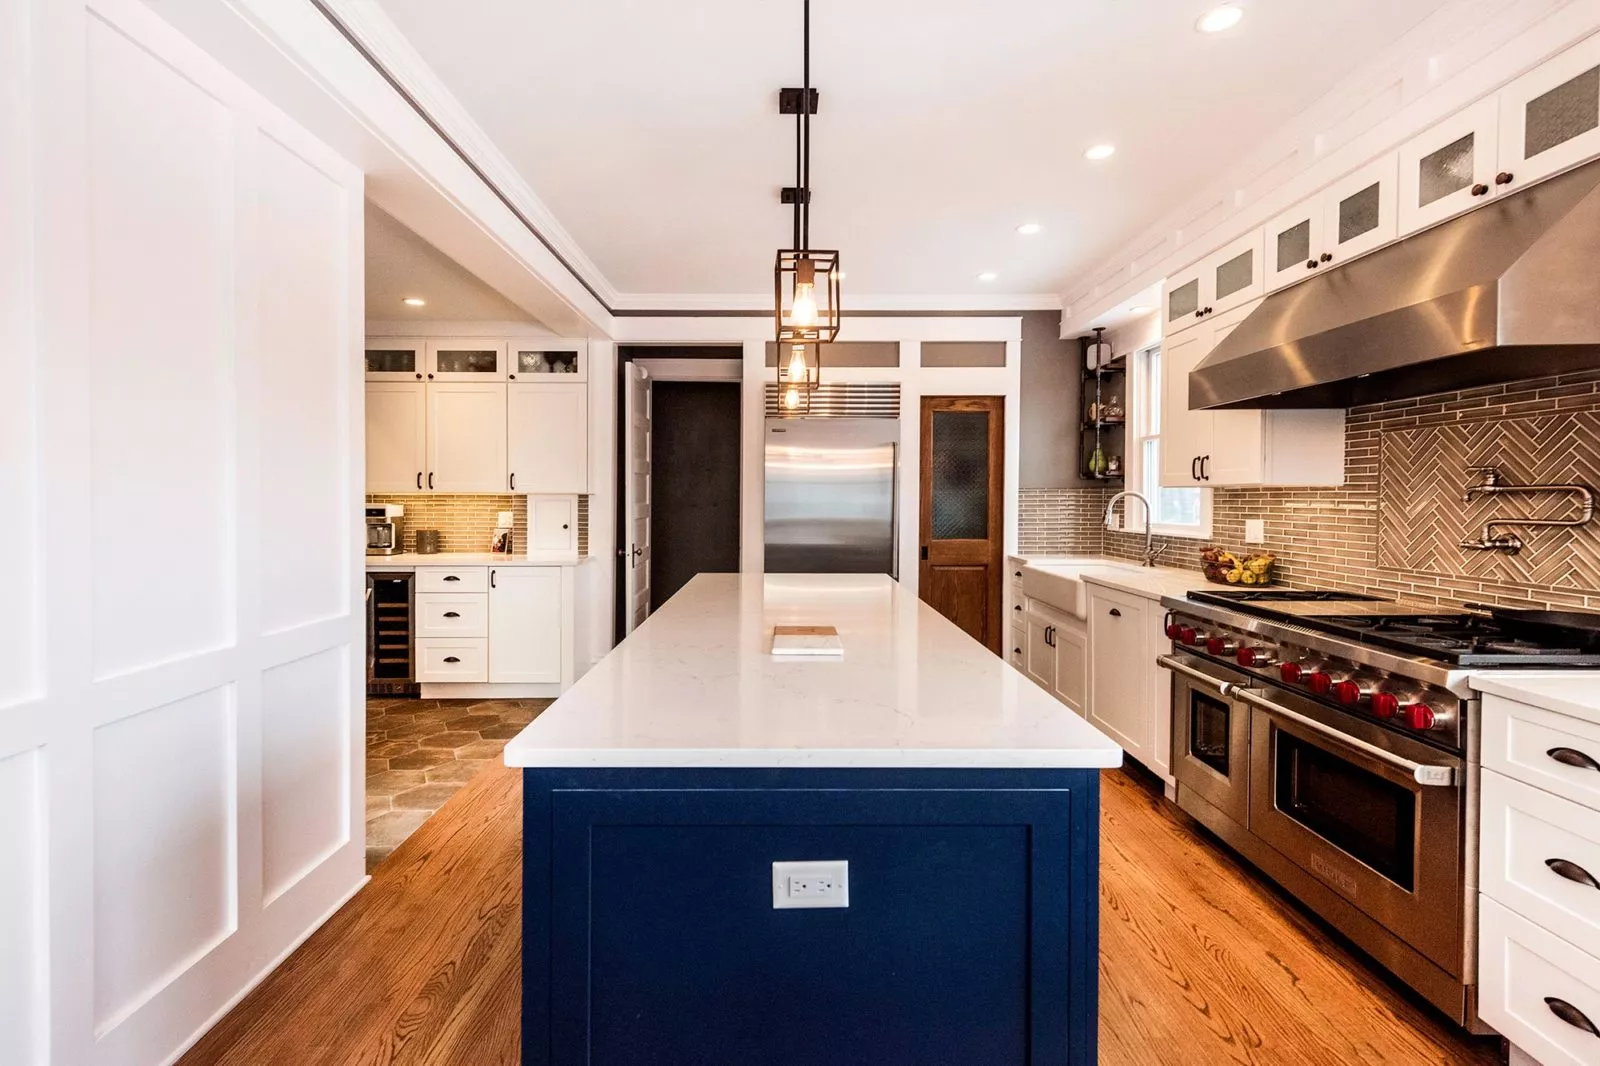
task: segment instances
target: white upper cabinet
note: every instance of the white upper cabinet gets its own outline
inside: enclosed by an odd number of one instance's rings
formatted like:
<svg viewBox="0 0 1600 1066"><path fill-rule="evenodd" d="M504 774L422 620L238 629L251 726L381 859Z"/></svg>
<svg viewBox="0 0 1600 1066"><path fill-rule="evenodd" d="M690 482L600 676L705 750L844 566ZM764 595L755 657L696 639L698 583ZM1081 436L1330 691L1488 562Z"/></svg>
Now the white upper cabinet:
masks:
<svg viewBox="0 0 1600 1066"><path fill-rule="evenodd" d="M1167 285L1165 322L1168 335L1190 328L1211 316L1221 314L1261 296L1264 291L1261 231L1257 230L1228 244L1189 269L1174 275Z"/></svg>
<svg viewBox="0 0 1600 1066"><path fill-rule="evenodd" d="M504 341L470 338L462 339L430 340L427 345L426 381L459 383L505 381L507 377L507 345Z"/></svg>
<svg viewBox="0 0 1600 1066"><path fill-rule="evenodd" d="M521 342L513 340L508 346L510 380L525 382L587 382L588 376L587 345L581 342L543 341Z"/></svg>
<svg viewBox="0 0 1600 1066"><path fill-rule="evenodd" d="M527 553L542 557L576 557L578 548L577 529L578 496L572 495L552 495L548 496L530 496L528 504L528 536Z"/></svg>
<svg viewBox="0 0 1600 1066"><path fill-rule="evenodd" d="M1326 192L1325 254L1332 257L1327 261L1336 266L1394 240L1398 232L1397 194L1398 174L1397 153L1390 152L1331 185Z"/></svg>
<svg viewBox="0 0 1600 1066"><path fill-rule="evenodd" d="M427 465L427 427L426 388L422 383L412 382L369 382L366 387L366 493L398 493L415 492L424 490Z"/></svg>
<svg viewBox="0 0 1600 1066"><path fill-rule="evenodd" d="M1162 350L1163 388L1159 454L1161 466L1160 483L1167 487L1191 487L1201 483L1200 458L1211 451L1214 416L1211 411L1191 411L1189 407L1188 376L1211 349L1212 324L1202 324L1199 328L1188 329L1167 339Z"/></svg>
<svg viewBox="0 0 1600 1066"><path fill-rule="evenodd" d="M1323 195L1318 194L1272 220L1264 230L1265 279L1267 291L1273 291L1309 277L1324 266L1319 257L1325 252L1325 227L1327 212Z"/></svg>
<svg viewBox="0 0 1600 1066"><path fill-rule="evenodd" d="M584 493L588 491L588 443L587 386L580 382L554 381L525 384L521 377L509 386L506 426L509 436L509 490L521 493Z"/></svg>
<svg viewBox="0 0 1600 1066"><path fill-rule="evenodd" d="M507 491L507 385L494 383L446 383L427 385L427 489L438 492L497 493Z"/></svg>
<svg viewBox="0 0 1600 1066"><path fill-rule="evenodd" d="M413 382L425 380L427 353L426 341L419 339L389 338L368 338L365 350L365 375L367 381Z"/></svg>
<svg viewBox="0 0 1600 1066"><path fill-rule="evenodd" d="M1499 160L1500 109L1498 100L1489 97L1455 115L1403 145L1399 152L1399 231L1401 236L1424 229L1485 201L1506 186L1494 184Z"/></svg>
<svg viewBox="0 0 1600 1066"><path fill-rule="evenodd" d="M1600 33L1577 44L1507 86L1500 94L1500 167L1494 181L1513 190L1600 155Z"/></svg>

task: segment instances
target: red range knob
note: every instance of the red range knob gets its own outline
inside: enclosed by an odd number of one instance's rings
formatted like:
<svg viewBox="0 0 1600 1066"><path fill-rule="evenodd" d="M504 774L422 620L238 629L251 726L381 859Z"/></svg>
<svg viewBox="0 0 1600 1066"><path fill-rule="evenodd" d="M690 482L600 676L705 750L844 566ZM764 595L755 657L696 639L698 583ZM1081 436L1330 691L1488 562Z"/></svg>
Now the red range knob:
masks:
<svg viewBox="0 0 1600 1066"><path fill-rule="evenodd" d="M1324 671L1314 671L1306 679L1312 691L1320 695L1327 695L1333 686L1333 678Z"/></svg>
<svg viewBox="0 0 1600 1066"><path fill-rule="evenodd" d="M1194 645L1199 643L1199 637L1195 629L1186 625L1180 628L1179 635L1175 638L1180 642L1189 645Z"/></svg>
<svg viewBox="0 0 1600 1066"><path fill-rule="evenodd" d="M1431 729L1435 723L1435 713L1428 705L1419 703L1406 704L1403 710L1405 723L1412 729L1421 731Z"/></svg>
<svg viewBox="0 0 1600 1066"><path fill-rule="evenodd" d="M1208 652L1215 656L1226 656L1234 653L1237 646L1233 641L1223 636L1215 636L1208 639L1206 646Z"/></svg>
<svg viewBox="0 0 1600 1066"><path fill-rule="evenodd" d="M1370 706L1374 715L1382 719L1391 719L1398 713L1400 706L1398 698L1391 693L1379 691L1373 694L1370 700Z"/></svg>
<svg viewBox="0 0 1600 1066"><path fill-rule="evenodd" d="M1263 648L1241 648L1237 654L1236 659L1239 665L1249 668L1267 666L1271 660L1269 651Z"/></svg>
<svg viewBox="0 0 1600 1066"><path fill-rule="evenodd" d="M1279 671L1281 679L1286 683L1296 683L1302 680L1304 673L1302 666L1297 663L1287 662L1280 665Z"/></svg>
<svg viewBox="0 0 1600 1066"><path fill-rule="evenodd" d="M1181 639L1181 635L1183 628L1179 623L1171 622L1166 625L1165 630L1166 636L1170 639L1176 641Z"/></svg>
<svg viewBox="0 0 1600 1066"><path fill-rule="evenodd" d="M1335 683L1332 687L1332 693L1339 704L1351 706L1358 704L1364 696L1363 690L1357 682L1350 680L1345 680Z"/></svg>

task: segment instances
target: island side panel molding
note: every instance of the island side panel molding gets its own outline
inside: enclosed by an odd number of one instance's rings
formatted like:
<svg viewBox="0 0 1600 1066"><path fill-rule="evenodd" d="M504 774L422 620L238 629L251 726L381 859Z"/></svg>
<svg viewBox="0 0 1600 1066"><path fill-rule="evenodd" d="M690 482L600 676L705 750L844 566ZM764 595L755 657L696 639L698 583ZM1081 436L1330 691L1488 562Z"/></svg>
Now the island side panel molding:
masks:
<svg viewBox="0 0 1600 1066"><path fill-rule="evenodd" d="M1038 1066L1089 1066L1097 1056L1098 772L1093 770L695 770L526 769L525 773L523 1063L760 1062L772 1066L828 1061L903 1063L961 1061ZM830 910L780 910L772 908L772 861L849 861L850 907Z"/></svg>

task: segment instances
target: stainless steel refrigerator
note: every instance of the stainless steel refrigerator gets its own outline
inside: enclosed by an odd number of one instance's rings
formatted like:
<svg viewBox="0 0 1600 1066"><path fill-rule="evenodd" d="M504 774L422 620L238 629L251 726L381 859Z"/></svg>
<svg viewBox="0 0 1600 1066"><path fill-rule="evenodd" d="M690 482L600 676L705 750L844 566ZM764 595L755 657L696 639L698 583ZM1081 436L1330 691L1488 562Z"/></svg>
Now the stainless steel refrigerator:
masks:
<svg viewBox="0 0 1600 1066"><path fill-rule="evenodd" d="M886 573L897 578L897 514L899 420L877 418L767 418L765 432L765 570L770 573Z"/></svg>

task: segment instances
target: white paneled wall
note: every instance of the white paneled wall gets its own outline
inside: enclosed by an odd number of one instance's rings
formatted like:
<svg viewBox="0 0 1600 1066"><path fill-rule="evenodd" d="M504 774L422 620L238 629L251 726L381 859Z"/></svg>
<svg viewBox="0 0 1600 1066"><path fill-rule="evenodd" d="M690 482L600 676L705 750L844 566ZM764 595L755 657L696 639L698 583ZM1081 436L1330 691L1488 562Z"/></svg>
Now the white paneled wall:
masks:
<svg viewBox="0 0 1600 1066"><path fill-rule="evenodd" d="M170 1060L362 884L363 634L361 544L361 177L134 0L0 0L0 403L0 1065L153 1066Z"/></svg>

